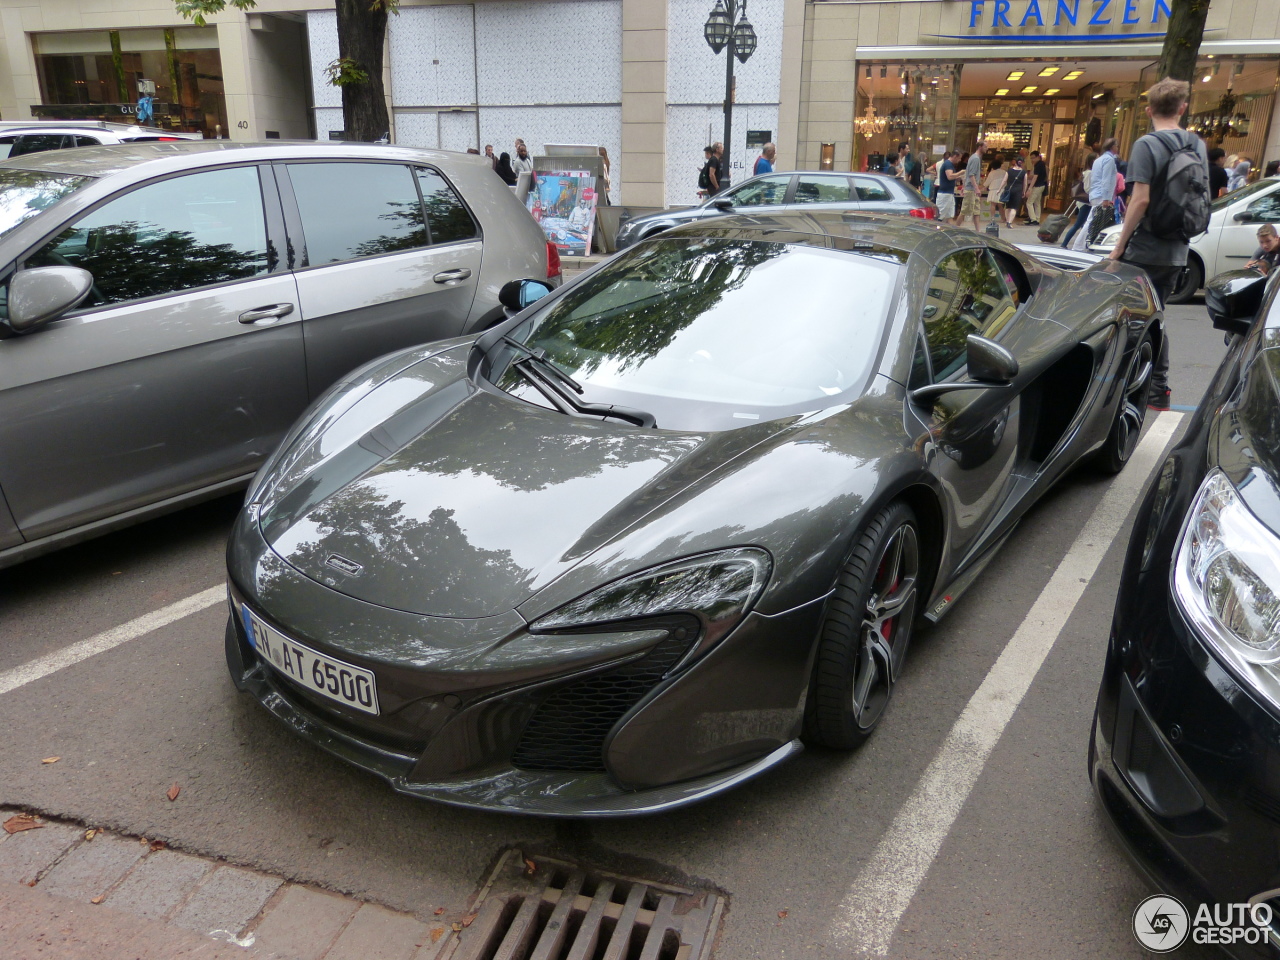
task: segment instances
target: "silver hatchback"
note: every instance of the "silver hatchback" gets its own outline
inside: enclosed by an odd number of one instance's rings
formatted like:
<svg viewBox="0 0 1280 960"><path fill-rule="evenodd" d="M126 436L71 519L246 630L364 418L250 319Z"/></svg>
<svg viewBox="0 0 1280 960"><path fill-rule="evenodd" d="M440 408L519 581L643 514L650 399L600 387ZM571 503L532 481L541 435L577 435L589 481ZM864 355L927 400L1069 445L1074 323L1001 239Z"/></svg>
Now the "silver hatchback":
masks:
<svg viewBox="0 0 1280 960"><path fill-rule="evenodd" d="M245 484L308 404L350 370L389 351L479 330L504 317L497 292L509 279L546 277L546 242L537 226L483 159L460 154L370 145L206 141L137 144L47 152L0 163L0 566Z"/></svg>

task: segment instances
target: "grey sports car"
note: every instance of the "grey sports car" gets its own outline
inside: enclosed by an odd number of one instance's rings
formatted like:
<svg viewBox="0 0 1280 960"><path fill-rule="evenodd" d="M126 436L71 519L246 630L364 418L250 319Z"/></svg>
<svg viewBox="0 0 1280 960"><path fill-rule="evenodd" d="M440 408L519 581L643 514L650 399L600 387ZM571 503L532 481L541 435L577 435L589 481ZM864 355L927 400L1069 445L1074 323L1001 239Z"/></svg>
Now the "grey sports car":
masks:
<svg viewBox="0 0 1280 960"><path fill-rule="evenodd" d="M1037 498L1075 463L1090 457L1107 472L1124 467L1144 422L1150 370L1163 333L1159 303L1143 273L1109 260L1066 272L996 239L920 221L856 214L724 218L685 226L628 250L481 335L389 355L344 378L301 419L253 483L228 545L230 607L225 647L232 679L300 735L413 795L465 806L566 816L608 816L661 810L710 796L771 768L809 743L849 749L871 735L889 703L917 617L941 618Z"/></svg>

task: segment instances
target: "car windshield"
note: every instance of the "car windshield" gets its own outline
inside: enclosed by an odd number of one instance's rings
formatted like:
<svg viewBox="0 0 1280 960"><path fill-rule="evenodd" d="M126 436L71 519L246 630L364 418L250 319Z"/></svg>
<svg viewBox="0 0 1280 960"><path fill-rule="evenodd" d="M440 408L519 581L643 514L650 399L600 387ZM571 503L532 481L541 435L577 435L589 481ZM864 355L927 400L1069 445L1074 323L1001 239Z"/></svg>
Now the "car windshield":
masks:
<svg viewBox="0 0 1280 960"><path fill-rule="evenodd" d="M1211 211L1221 210L1239 201L1273 188L1280 182L1275 179L1263 179L1247 185L1216 199L1211 202Z"/></svg>
<svg viewBox="0 0 1280 960"><path fill-rule="evenodd" d="M583 386L585 401L631 405L654 413L660 427L700 428L712 421L734 425L827 405L834 398L863 389L878 351L899 268L897 258L831 250L800 244L706 238L651 241L634 248L580 283L510 333L513 338L538 351ZM508 365L496 379L502 388L531 399L520 372ZM520 355L508 348L508 363Z"/></svg>
<svg viewBox="0 0 1280 960"><path fill-rule="evenodd" d="M0 236L7 234L27 220L37 215L61 199L90 182L92 178L48 173L44 171L0 168Z"/></svg>

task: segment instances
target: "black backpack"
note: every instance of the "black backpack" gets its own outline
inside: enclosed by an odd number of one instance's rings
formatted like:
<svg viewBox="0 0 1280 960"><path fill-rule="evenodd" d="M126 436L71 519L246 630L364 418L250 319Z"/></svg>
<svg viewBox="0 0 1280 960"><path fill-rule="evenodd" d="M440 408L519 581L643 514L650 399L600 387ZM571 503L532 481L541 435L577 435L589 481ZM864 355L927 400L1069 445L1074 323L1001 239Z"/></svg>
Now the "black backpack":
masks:
<svg viewBox="0 0 1280 960"><path fill-rule="evenodd" d="M1198 141L1173 134L1173 141L1161 135L1164 131L1156 131L1151 135L1168 150L1170 155L1163 168L1151 183L1151 202L1145 218L1147 229L1155 238L1185 242L1208 229L1210 215L1209 180L1207 166L1197 149Z"/></svg>
<svg viewBox="0 0 1280 960"><path fill-rule="evenodd" d="M709 173L711 163L709 159L701 169L698 176L698 189L707 190L711 189L711 183Z"/></svg>

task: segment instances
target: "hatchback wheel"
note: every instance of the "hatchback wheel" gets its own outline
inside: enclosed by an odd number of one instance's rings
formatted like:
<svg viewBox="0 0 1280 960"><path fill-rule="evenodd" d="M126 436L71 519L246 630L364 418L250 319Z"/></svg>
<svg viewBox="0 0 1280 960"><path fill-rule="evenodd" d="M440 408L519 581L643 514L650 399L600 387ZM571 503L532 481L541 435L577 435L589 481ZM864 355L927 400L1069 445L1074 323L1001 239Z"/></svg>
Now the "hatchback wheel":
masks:
<svg viewBox="0 0 1280 960"><path fill-rule="evenodd" d="M920 576L920 550L918 525L913 511L905 504L895 503L876 516L863 532L841 573L821 630L818 653L806 717L806 740L835 749L854 749L868 738L884 714L901 671L913 627Z"/></svg>

